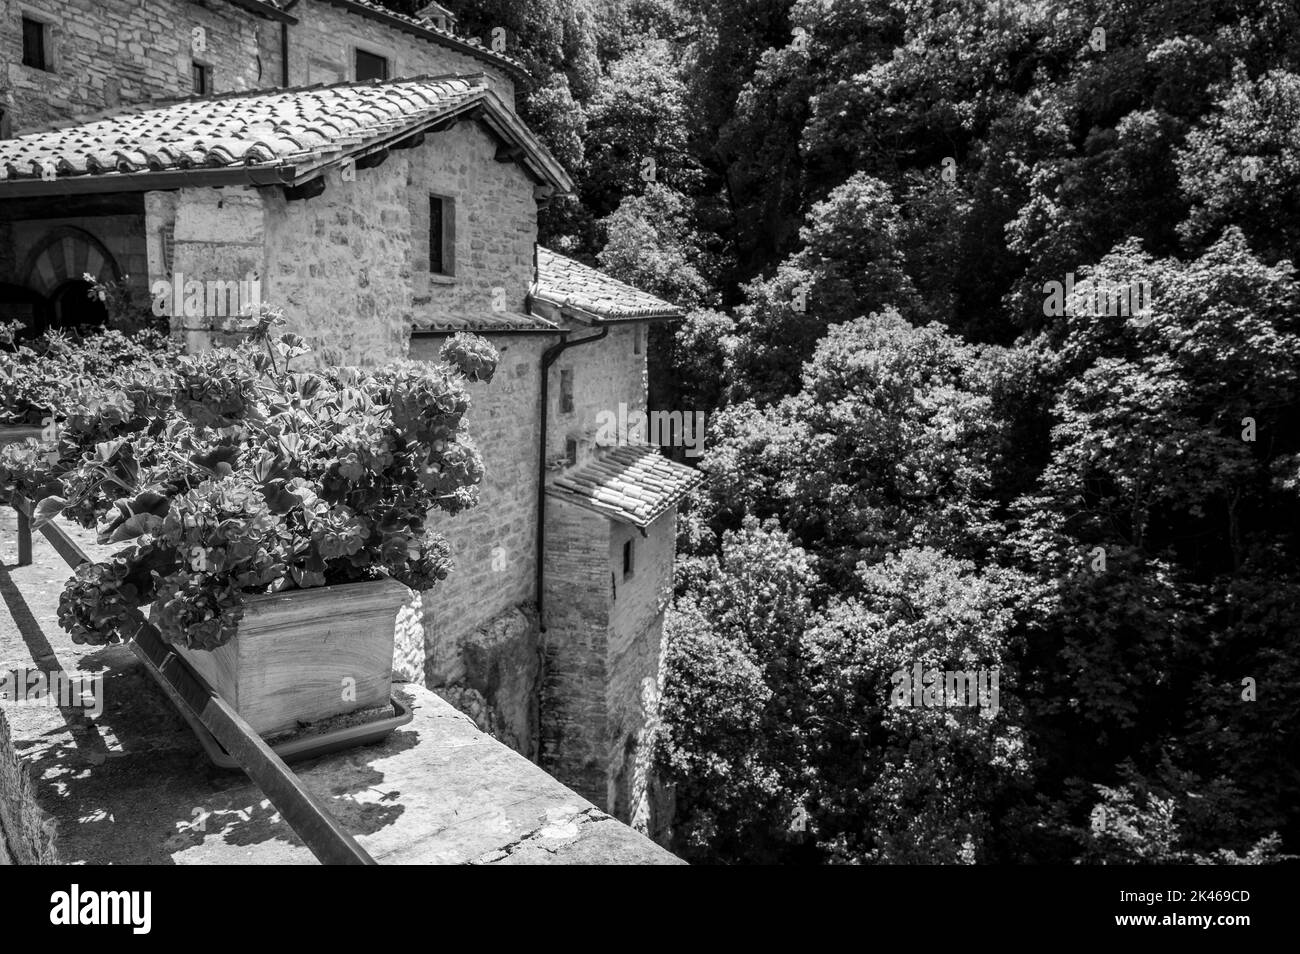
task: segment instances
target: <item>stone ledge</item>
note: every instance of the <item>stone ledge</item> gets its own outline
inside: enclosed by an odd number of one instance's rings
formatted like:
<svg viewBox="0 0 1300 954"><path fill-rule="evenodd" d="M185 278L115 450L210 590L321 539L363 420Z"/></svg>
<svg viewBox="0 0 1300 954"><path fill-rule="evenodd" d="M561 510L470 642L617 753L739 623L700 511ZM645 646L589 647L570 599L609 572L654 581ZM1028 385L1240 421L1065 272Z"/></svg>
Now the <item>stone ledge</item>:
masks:
<svg viewBox="0 0 1300 954"><path fill-rule="evenodd" d="M58 595L69 571L41 536L34 539L34 565L15 568L14 511L4 508L0 520L0 669L63 669L71 675L104 675L104 712L94 720L78 709L3 705L10 726L13 749L29 768L38 805L54 822L58 858L64 864L311 864L316 860L260 792L241 774L217 770L208 763L189 729L127 648L75 646L54 620ZM407 684L394 689L414 710L414 720L378 744L294 765L296 772L380 864L680 864L679 860L637 832L609 817L517 753L478 730L469 718L423 687Z"/></svg>

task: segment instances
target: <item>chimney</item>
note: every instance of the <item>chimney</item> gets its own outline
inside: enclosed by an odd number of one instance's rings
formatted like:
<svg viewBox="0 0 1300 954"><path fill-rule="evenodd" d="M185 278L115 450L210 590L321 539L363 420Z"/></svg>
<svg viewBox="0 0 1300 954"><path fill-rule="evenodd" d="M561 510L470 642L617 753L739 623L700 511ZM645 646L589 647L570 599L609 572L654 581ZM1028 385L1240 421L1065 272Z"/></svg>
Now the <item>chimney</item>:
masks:
<svg viewBox="0 0 1300 954"><path fill-rule="evenodd" d="M430 2L416 12L415 17L421 20L431 21L438 29L449 32L455 32L456 16L451 11L436 2Z"/></svg>

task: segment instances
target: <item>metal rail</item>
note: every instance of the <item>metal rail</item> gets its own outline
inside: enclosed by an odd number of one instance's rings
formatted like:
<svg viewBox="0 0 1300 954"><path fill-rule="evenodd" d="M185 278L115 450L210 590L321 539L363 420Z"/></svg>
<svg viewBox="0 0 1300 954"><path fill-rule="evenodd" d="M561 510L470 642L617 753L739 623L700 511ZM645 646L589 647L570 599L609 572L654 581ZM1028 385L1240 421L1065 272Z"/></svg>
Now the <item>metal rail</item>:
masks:
<svg viewBox="0 0 1300 954"><path fill-rule="evenodd" d="M338 822L315 795L220 694L164 641L159 631L137 610L123 638L188 722L203 726L223 747L264 794L322 864L352 864L373 865L377 863ZM48 522L39 531L73 569L91 560L62 528ZM18 494L9 501L18 515L19 566L32 563L32 503Z"/></svg>

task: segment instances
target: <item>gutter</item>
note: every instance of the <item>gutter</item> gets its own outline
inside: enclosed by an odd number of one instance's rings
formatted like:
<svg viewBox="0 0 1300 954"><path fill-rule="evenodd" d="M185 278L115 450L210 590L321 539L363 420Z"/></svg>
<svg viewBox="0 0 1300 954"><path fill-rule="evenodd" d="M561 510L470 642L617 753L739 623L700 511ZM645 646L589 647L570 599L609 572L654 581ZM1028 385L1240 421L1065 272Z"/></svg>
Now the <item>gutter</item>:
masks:
<svg viewBox="0 0 1300 954"><path fill-rule="evenodd" d="M51 196L174 190L189 185L219 186L227 185L274 186L293 185L297 168L289 165L270 165L250 166L233 164L225 167L200 167L154 172L85 174L48 180L32 177L19 179L9 178L0 180L0 200L30 196Z"/></svg>
<svg viewBox="0 0 1300 954"><path fill-rule="evenodd" d="M565 338L545 351L542 355L540 393L540 443L538 465L537 500L536 589L536 602L540 632L545 633L544 602L545 494L549 385L549 370L565 350L598 341L608 336L610 330L607 326L598 333L575 341L568 340L566 332Z"/></svg>

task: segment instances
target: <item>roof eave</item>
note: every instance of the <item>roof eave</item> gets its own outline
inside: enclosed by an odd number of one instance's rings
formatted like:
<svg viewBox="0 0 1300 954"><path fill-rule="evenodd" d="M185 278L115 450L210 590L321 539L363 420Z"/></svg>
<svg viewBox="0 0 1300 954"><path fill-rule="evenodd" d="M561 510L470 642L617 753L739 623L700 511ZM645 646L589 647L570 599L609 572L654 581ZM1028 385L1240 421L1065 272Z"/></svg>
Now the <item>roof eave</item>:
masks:
<svg viewBox="0 0 1300 954"><path fill-rule="evenodd" d="M551 184L558 192L571 192L576 187L567 173L493 90L485 87L462 102L352 148L332 150L307 162L226 166L196 166L188 169L132 173L88 173L51 179L30 178L0 180L0 199L127 191L164 191L194 185L298 186L348 159L358 159L430 130L452 119L473 113L497 135L524 151L518 160L534 179Z"/></svg>
<svg viewBox="0 0 1300 954"><path fill-rule="evenodd" d="M550 296L536 290L529 292L532 298L556 308L565 316L593 326L643 321L675 321L685 319L685 314L679 310L669 313L646 315L602 315L571 303L567 299Z"/></svg>
<svg viewBox="0 0 1300 954"><path fill-rule="evenodd" d="M644 533L654 521L668 512L674 504L671 504L649 521L642 521L635 518L623 511L616 511L612 508L606 509L579 495L566 492L561 489L548 487L546 491L547 495L559 501L566 502L617 523L633 527Z"/></svg>
<svg viewBox="0 0 1300 954"><path fill-rule="evenodd" d="M501 124L500 132L525 151L526 157L532 160L538 177L552 185L558 194L571 194L576 192L576 184L562 165L528 127L490 86L483 91L481 99L491 117Z"/></svg>
<svg viewBox="0 0 1300 954"><path fill-rule="evenodd" d="M246 185L255 187L293 185L301 177L297 167L287 164L210 167L128 173L89 174L51 179L0 179L0 199L106 193L166 191L192 186Z"/></svg>

